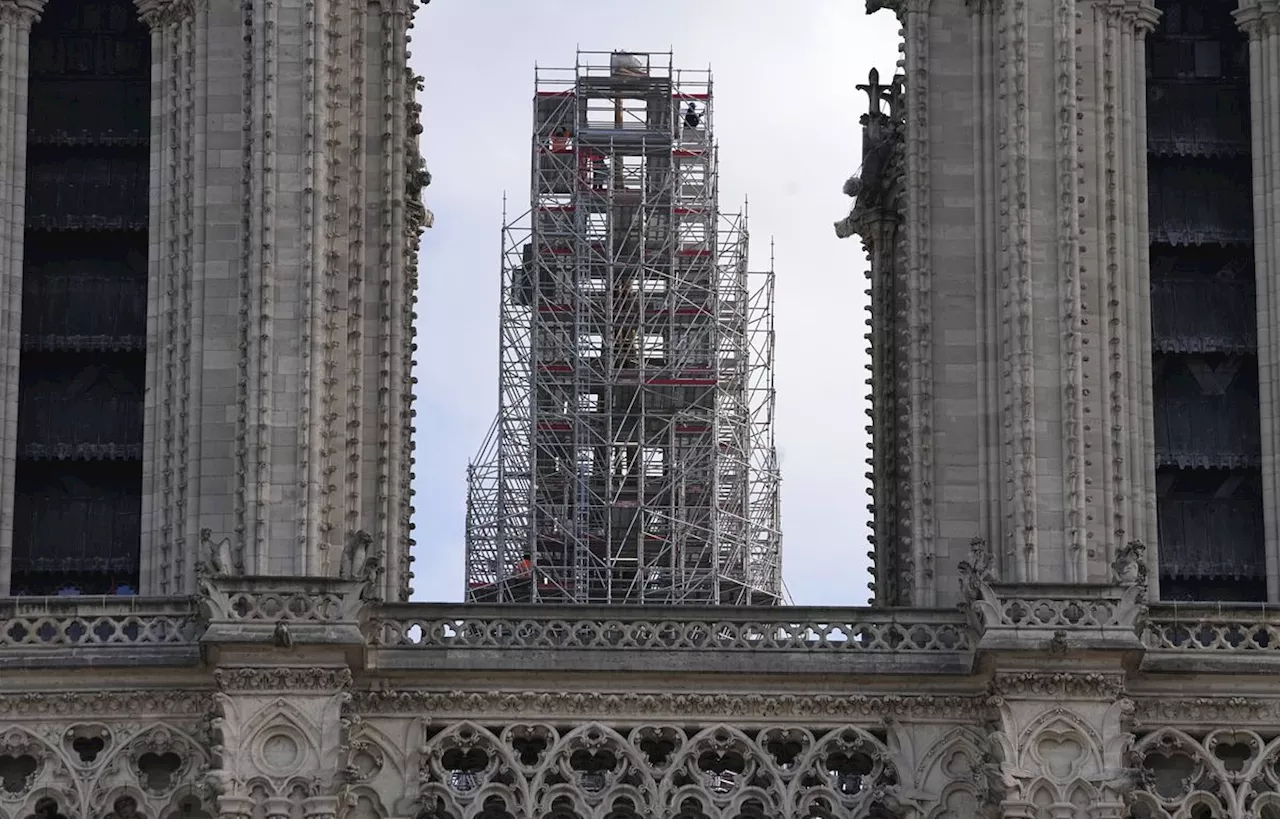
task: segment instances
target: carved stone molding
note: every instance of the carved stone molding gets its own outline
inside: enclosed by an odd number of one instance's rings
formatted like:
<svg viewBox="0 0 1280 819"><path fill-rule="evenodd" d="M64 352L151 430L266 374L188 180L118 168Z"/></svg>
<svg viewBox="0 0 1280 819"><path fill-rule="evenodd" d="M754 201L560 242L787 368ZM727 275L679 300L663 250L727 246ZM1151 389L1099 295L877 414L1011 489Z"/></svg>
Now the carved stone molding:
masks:
<svg viewBox="0 0 1280 819"><path fill-rule="evenodd" d="M203 4L206 0L134 0L140 19L151 29L173 24L194 15L199 5Z"/></svg>
<svg viewBox="0 0 1280 819"><path fill-rule="evenodd" d="M1139 724L1148 728L1160 726L1211 726L1234 725L1259 727L1265 725L1271 727L1280 726L1280 700L1245 697L1135 697L1135 717Z"/></svg>
<svg viewBox="0 0 1280 819"><path fill-rule="evenodd" d="M1140 738L1134 747L1134 755L1140 763L1140 787L1131 796L1134 815L1162 819L1185 816L1240 817L1274 817L1280 809L1280 741L1265 739L1256 732L1240 727L1190 733L1170 728L1162 728Z"/></svg>
<svg viewBox="0 0 1280 819"><path fill-rule="evenodd" d="M43 722L11 723L0 735L0 815L19 817L34 815L51 817L59 813L65 816L154 817L197 809L206 795L204 780L209 768L206 737L200 732L200 723L141 722L121 714L119 719L66 724Z"/></svg>
<svg viewBox="0 0 1280 819"><path fill-rule="evenodd" d="M636 693L618 694L547 692L380 690L353 692L351 708L357 714L406 714L519 716L536 715L543 717L653 718L658 715L712 719L763 720L793 719L824 720L877 724L885 718L963 720L979 719L985 708L982 696L804 695Z"/></svg>
<svg viewBox="0 0 1280 819"><path fill-rule="evenodd" d="M1113 700L1122 695L1125 681L1122 674L1087 672L1051 672L1028 671L1022 672L997 673L992 682L991 691L997 697L1010 697L1058 699L1063 698Z"/></svg>
<svg viewBox="0 0 1280 819"><path fill-rule="evenodd" d="M0 716L11 718L69 719L87 717L105 718L117 716L193 716L206 713L211 706L210 692L188 689L181 690L149 691L40 693L0 694Z"/></svg>
<svg viewBox="0 0 1280 819"><path fill-rule="evenodd" d="M890 752L880 739L851 725L817 732L792 727L745 730L724 723L698 727L643 725L625 731L597 722L562 728L538 723L494 726L461 722L426 726L427 739L418 755L419 791L411 814L422 816L685 816L854 817L895 815L905 800Z"/></svg>
<svg viewBox="0 0 1280 819"><path fill-rule="evenodd" d="M47 0L0 0L0 20L9 19L17 22L19 26L29 27L38 21Z"/></svg>
<svg viewBox="0 0 1280 819"><path fill-rule="evenodd" d="M213 675L220 690L226 692L274 691L293 691L318 692L348 689L352 682L352 674L348 668L245 667L241 668L220 668L214 671Z"/></svg>

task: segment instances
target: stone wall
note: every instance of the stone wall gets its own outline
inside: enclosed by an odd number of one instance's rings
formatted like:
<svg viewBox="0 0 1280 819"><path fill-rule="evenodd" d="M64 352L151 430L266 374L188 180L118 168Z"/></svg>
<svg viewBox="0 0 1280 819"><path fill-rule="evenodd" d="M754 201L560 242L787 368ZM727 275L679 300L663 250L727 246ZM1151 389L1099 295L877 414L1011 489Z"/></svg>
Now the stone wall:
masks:
<svg viewBox="0 0 1280 819"><path fill-rule="evenodd" d="M1280 700L1272 682L1280 664L1280 618L1259 606L1189 608L1146 604L1142 549L1125 549L1108 585L1001 584L992 580L990 555L980 543L963 566L962 612L886 609L487 606L381 603L371 581L205 575L196 598L0 599L0 818L176 817L487 817L686 817L857 817L1272 817L1280 774Z"/></svg>

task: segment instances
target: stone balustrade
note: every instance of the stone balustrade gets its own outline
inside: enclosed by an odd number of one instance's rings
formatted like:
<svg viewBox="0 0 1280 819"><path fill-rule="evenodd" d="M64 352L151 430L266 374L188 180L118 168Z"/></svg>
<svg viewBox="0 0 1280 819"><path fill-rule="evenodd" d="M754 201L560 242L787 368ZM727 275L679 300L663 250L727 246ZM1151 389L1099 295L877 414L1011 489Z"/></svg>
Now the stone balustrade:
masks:
<svg viewBox="0 0 1280 819"><path fill-rule="evenodd" d="M272 577L268 586L239 588L224 594L226 620L268 624L360 622L369 647L388 653L479 652L513 649L625 650L632 652L707 652L866 655L919 654L939 657L974 653L976 631L961 613L937 610L856 607L834 608L800 607L747 608L685 607L632 607L351 602L348 590L316 582L292 587ZM197 644L210 623L197 597L76 596L0 598L0 649L40 648L48 650L116 647L129 652L141 646ZM1263 604L1152 603L1138 632L1145 653L1208 653L1280 653L1280 607ZM1017 630L1114 627L1115 602L1086 596L1030 595L1022 588L1019 596L1001 599L999 625Z"/></svg>
<svg viewBox="0 0 1280 819"><path fill-rule="evenodd" d="M613 607L385 603L369 578L201 577L198 595L172 598L72 597L0 599L0 817L96 817L342 816L357 819L681 818L691 819L1036 816L1027 805L1058 805L1062 817L1122 816L1126 800L1152 817L1172 817L1184 804L1230 818L1279 807L1256 795L1280 774L1280 698L1269 683L1280 666L1280 611L1263 606L1147 603L1140 574L1105 585L1000 584L978 565L967 571L961 609ZM1168 776L1192 767L1200 773L1193 793Z"/></svg>

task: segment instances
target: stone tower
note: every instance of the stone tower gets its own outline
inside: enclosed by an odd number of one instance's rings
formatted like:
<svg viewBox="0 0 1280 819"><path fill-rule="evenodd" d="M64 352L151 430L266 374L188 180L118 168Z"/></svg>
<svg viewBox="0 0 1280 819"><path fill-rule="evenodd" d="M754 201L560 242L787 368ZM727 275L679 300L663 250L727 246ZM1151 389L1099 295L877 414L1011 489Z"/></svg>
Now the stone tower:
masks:
<svg viewBox="0 0 1280 819"><path fill-rule="evenodd" d="M1146 543L1152 590L1161 600L1280 600L1276 502L1280 407L1273 373L1280 349L1276 296L1280 265L1280 78L1274 57L1280 44L1280 16L1271 2L991 0L944 4L903 0L893 6L905 29L901 75L887 84L871 78L863 172L846 189L857 203L837 233L860 233L871 257L876 598L881 604L950 605L958 598L957 569L976 541L991 551L1001 580L1011 583L1099 583L1126 542Z"/></svg>
<svg viewBox="0 0 1280 819"><path fill-rule="evenodd" d="M431 218L419 201L428 176L417 150L416 78L406 66L413 0L0 0L0 448L0 594L51 594L67 587L85 593L187 594L193 591L197 563L208 560L225 573L264 576L337 576L347 547L381 558L381 592L391 600L409 596L413 309L418 235Z"/></svg>

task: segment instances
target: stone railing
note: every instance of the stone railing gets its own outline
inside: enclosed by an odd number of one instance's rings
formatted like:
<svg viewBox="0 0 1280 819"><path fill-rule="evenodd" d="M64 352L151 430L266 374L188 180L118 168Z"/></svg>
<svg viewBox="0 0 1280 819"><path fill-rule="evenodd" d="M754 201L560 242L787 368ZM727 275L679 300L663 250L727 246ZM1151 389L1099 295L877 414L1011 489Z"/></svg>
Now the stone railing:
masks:
<svg viewBox="0 0 1280 819"><path fill-rule="evenodd" d="M1244 604L1182 604L1166 603L1153 605L1142 631L1143 644L1149 650L1204 651L1214 652L1259 651L1280 651L1280 608L1270 608L1264 605Z"/></svg>
<svg viewBox="0 0 1280 819"><path fill-rule="evenodd" d="M197 643L202 629L190 598L105 597L37 597L0 599L0 666L13 667L41 665L100 664L116 660L129 664L140 662L159 664L193 662L198 656Z"/></svg>
<svg viewBox="0 0 1280 819"><path fill-rule="evenodd" d="M267 588L256 580L228 589L214 612L198 598L93 597L31 597L0 600L0 649L10 657L51 656L59 650L85 651L193 649L213 626L276 628L283 621L295 631L312 625L328 635L336 623L347 627L373 650L397 658L395 665L421 664L428 655L447 655L461 665L481 656L518 648L523 655L565 656L567 652L624 652L634 656L654 653L797 657L914 657L956 670L947 660L970 656L979 648L975 632L959 613L942 610L848 608L747 608L396 604L357 600L356 589L331 585ZM1139 635L1149 663L1164 657L1200 656L1208 663L1220 663L1225 655L1280 658L1280 609L1258 604L1192 604L1154 603L1139 621ZM1014 632L1068 628L1080 631L1115 628L1114 600L1019 595L1000 600L998 627Z"/></svg>
<svg viewBox="0 0 1280 819"><path fill-rule="evenodd" d="M1154 671L1255 672L1273 673L1280 669L1280 608L1264 604L1157 603L1152 605L1139 633L1145 650L1142 667Z"/></svg>
<svg viewBox="0 0 1280 819"><path fill-rule="evenodd" d="M962 652L972 650L971 638L960 616L946 611L851 609L771 608L572 607L411 604L382 607L373 639L376 645L433 650L531 648L690 651L718 650L748 652L776 650L822 652Z"/></svg>
<svg viewBox="0 0 1280 819"><path fill-rule="evenodd" d="M925 673L967 673L973 661L972 637L958 613L945 611L803 608L727 608L699 607L505 606L410 604L381 606L370 636L384 666L407 668L429 663L434 668L474 669L515 667L532 670L585 662L603 662L642 673L670 663L690 671L713 668L787 672L803 670L853 673L859 668Z"/></svg>
<svg viewBox="0 0 1280 819"><path fill-rule="evenodd" d="M195 610L189 598L104 597L35 597L0 600L0 647L25 646L130 646L192 643L199 636Z"/></svg>

